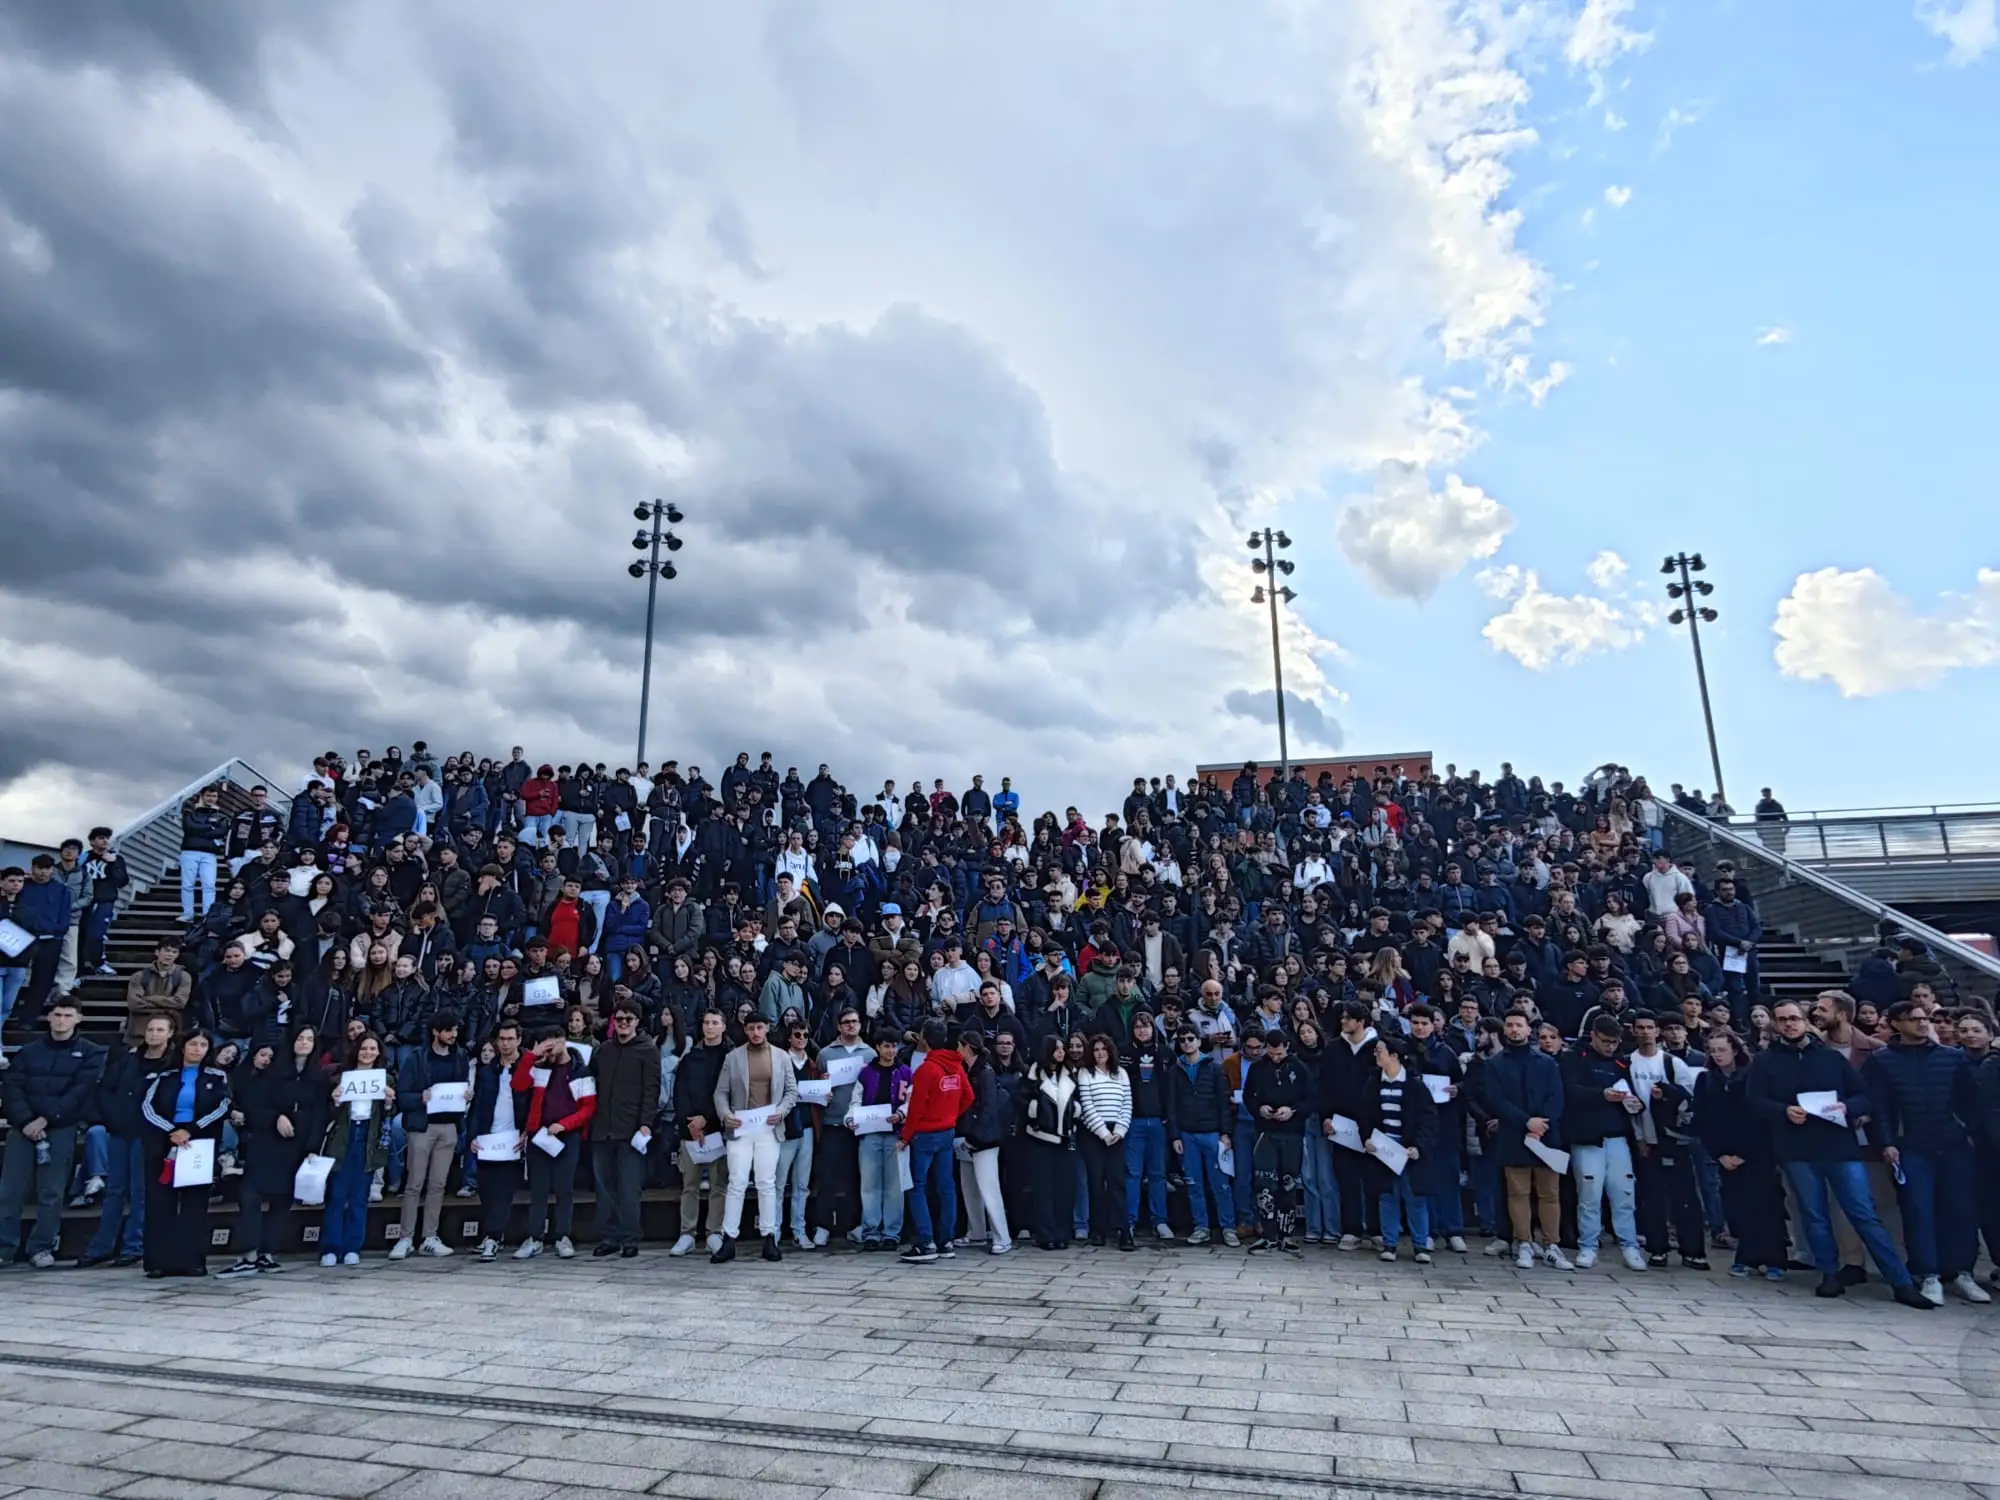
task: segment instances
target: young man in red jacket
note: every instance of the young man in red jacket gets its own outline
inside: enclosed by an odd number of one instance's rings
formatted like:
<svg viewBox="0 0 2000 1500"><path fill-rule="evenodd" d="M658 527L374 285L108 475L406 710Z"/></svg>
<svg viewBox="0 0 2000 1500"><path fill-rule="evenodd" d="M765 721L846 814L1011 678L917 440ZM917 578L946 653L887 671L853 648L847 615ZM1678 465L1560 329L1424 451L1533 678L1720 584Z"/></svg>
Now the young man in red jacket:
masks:
<svg viewBox="0 0 2000 1500"><path fill-rule="evenodd" d="M560 1259L575 1255L571 1235L576 1168L596 1105L596 1086L586 1066L569 1051L565 1037L557 1030L539 1036L516 1066L512 1081L513 1091L531 1093L526 1118L521 1128L527 1171L528 1200L527 1231L515 1258L528 1259L542 1253L545 1231ZM553 1154L536 1140L543 1132L557 1149Z"/></svg>
<svg viewBox="0 0 2000 1500"><path fill-rule="evenodd" d="M911 1196L910 1209L915 1238L900 1258L907 1263L926 1263L955 1255L950 1243L956 1228L957 1205L954 1164L954 1146L958 1121L972 1106L972 1093L958 1050L949 1043L949 1031L942 1020L927 1020L921 1033L926 1056L914 1075L901 1137L910 1153Z"/></svg>

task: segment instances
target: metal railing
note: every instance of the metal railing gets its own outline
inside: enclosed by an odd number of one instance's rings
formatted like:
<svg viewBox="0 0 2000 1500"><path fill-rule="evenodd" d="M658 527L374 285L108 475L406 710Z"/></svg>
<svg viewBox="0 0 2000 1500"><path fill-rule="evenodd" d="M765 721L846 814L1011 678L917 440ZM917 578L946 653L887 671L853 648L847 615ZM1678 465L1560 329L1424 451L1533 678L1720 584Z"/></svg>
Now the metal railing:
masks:
<svg viewBox="0 0 2000 1500"><path fill-rule="evenodd" d="M181 838L181 808L208 785L220 783L246 791L257 784L267 788L269 805L283 816L289 814L291 796L280 789L275 781L240 759L233 759L216 766L113 833L113 847L126 859L132 879L121 896L118 911L124 912L135 898L171 873L177 873Z"/></svg>
<svg viewBox="0 0 2000 1500"><path fill-rule="evenodd" d="M1999 961L1848 886L1757 833L1692 814L1663 800L1660 804L1675 855L1691 858L1711 878L1716 859L1730 859L1749 880L1764 924L1795 926L1805 944L1830 952L1856 949L1862 954L1876 946L1884 923L1926 944L1941 969L1945 987L1961 995L1990 996L2000 976Z"/></svg>
<svg viewBox="0 0 2000 1500"><path fill-rule="evenodd" d="M1740 816L1726 820L1725 826L1753 838L1777 854L1826 866L1879 866L1891 861L1912 860L1961 863L2000 862L2000 807L1988 803L1889 808L1830 810L1791 814L1788 822L1763 822Z"/></svg>

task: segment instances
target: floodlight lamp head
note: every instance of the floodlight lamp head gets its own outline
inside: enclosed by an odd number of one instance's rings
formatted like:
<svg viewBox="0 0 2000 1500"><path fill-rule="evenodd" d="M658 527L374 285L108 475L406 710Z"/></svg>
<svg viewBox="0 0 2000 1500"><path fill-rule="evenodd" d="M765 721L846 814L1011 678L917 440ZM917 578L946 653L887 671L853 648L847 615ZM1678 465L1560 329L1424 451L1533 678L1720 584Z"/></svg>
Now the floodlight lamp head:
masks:
<svg viewBox="0 0 2000 1500"><path fill-rule="evenodd" d="M684 546L683 540L673 533L667 533L663 539L664 545L671 551L678 551Z"/></svg>
<svg viewBox="0 0 2000 1500"><path fill-rule="evenodd" d="M1254 558L1252 564L1253 572L1260 575L1266 573L1267 569L1267 562L1262 558Z"/></svg>
<svg viewBox="0 0 2000 1500"><path fill-rule="evenodd" d="M685 519L684 514L677 505L669 503L665 508L665 517L669 524L679 524Z"/></svg>
<svg viewBox="0 0 2000 1500"><path fill-rule="evenodd" d="M646 577L648 569L647 564L640 562L634 562L628 566L628 573L635 579Z"/></svg>
<svg viewBox="0 0 2000 1500"><path fill-rule="evenodd" d="M635 519L643 522L652 519L652 508L643 504L634 508Z"/></svg>
<svg viewBox="0 0 2000 1500"><path fill-rule="evenodd" d="M1713 623L1717 618L1717 611L1709 607L1701 607L1698 612L1701 619L1705 622Z"/></svg>
<svg viewBox="0 0 2000 1500"><path fill-rule="evenodd" d="M1677 626L1684 622L1687 617L1685 612L1679 608L1669 613L1668 620L1671 625Z"/></svg>
<svg viewBox="0 0 2000 1500"><path fill-rule="evenodd" d="M1266 590L1262 587L1258 585L1253 591L1251 598L1252 602L1258 604L1266 603L1267 597Z"/></svg>
<svg viewBox="0 0 2000 1500"><path fill-rule="evenodd" d="M1669 575L1673 574L1677 568L1677 563L1674 557L1669 556L1664 560L1660 571L1662 574Z"/></svg>

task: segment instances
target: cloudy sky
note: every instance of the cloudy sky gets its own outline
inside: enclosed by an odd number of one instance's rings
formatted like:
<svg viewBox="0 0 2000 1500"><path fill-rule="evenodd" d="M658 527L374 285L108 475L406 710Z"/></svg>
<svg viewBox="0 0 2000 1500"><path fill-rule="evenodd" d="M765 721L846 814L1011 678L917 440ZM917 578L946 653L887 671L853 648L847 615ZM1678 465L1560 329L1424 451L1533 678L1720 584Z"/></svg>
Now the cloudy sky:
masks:
<svg viewBox="0 0 2000 1500"><path fill-rule="evenodd" d="M1296 749L1434 750L1464 766L1514 762L1569 780L1603 759L1709 784L1686 641L1660 622L1660 555L1701 549L1717 586L1709 662L1734 800L1771 781L1795 807L1980 797L2000 717L2000 544L1993 539L1993 245L2000 228L2000 42L1993 0L1808 8L1717 0L1055 0L943 6L912 0L748 0L722 5L81 0L0 11L0 833L43 839L135 812L230 755L290 777L316 747L405 742L630 759L644 589L625 575L634 504L659 494L688 510L680 578L664 588L653 751L714 764L739 747L834 765L849 781L1012 774L1031 804L1113 805L1124 777L1275 752L1266 618L1248 603L1247 531L1284 526L1299 568L1283 645Z"/></svg>

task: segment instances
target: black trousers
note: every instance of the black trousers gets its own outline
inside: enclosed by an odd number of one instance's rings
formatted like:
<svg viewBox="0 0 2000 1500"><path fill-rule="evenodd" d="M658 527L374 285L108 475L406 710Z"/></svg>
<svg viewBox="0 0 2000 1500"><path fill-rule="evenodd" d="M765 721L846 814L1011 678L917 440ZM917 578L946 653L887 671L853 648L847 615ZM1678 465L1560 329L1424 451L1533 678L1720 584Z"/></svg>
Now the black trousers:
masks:
<svg viewBox="0 0 2000 1500"><path fill-rule="evenodd" d="M1720 1174L1721 1195L1728 1227L1738 1243L1734 1255L1735 1263L1756 1267L1782 1266L1786 1265L1785 1198L1773 1161L1747 1157L1735 1171L1722 1170Z"/></svg>
<svg viewBox="0 0 2000 1500"><path fill-rule="evenodd" d="M1662 1255L1669 1250L1668 1230L1670 1221L1683 1255L1706 1256L1705 1231L1690 1150L1684 1145L1667 1140L1643 1150L1634 1144L1637 1225L1648 1255Z"/></svg>
<svg viewBox="0 0 2000 1500"><path fill-rule="evenodd" d="M562 1139L562 1151L553 1157L531 1144L526 1147L528 1206L525 1236L549 1241L570 1236L573 1225L574 1190L579 1160L583 1153L582 1141L567 1133Z"/></svg>
<svg viewBox="0 0 2000 1500"><path fill-rule="evenodd" d="M1369 1236L1379 1232L1379 1212L1378 1195L1370 1190L1365 1173L1366 1157L1347 1149L1335 1147L1331 1152L1333 1167L1339 1198L1340 1229L1343 1235Z"/></svg>
<svg viewBox="0 0 2000 1500"><path fill-rule="evenodd" d="M1124 1144L1107 1145L1094 1134L1080 1133L1078 1139L1084 1158L1090 1195L1090 1222L1092 1234L1112 1241L1127 1228Z"/></svg>
<svg viewBox="0 0 2000 1500"><path fill-rule="evenodd" d="M239 1254L246 1256L261 1254L274 1256L282 1239L292 1201L291 1194L278 1195L258 1192L245 1182L240 1191L238 1225Z"/></svg>
<svg viewBox="0 0 2000 1500"><path fill-rule="evenodd" d="M143 1263L146 1270L172 1276L198 1276L205 1273L210 1234L208 1185L176 1189L158 1181L163 1158L149 1154Z"/></svg>
<svg viewBox="0 0 2000 1500"><path fill-rule="evenodd" d="M524 1166L520 1161L483 1161L478 1163L477 1185L481 1206L481 1236L503 1242L507 1239L513 1215L513 1205L523 1180Z"/></svg>
<svg viewBox="0 0 2000 1500"><path fill-rule="evenodd" d="M647 1159L632 1147L626 1139L592 1142L592 1159L596 1193L596 1220L600 1242L621 1247L638 1245L641 1237L639 1199Z"/></svg>
<svg viewBox="0 0 2000 1500"><path fill-rule="evenodd" d="M1276 1245L1289 1241L1298 1230L1303 1200L1304 1141L1301 1135L1259 1131L1254 1147L1252 1169L1253 1196L1261 1238ZM1342 1191L1343 1207L1348 1194ZM1342 1155L1355 1156L1342 1148Z"/></svg>
<svg viewBox="0 0 2000 1500"><path fill-rule="evenodd" d="M860 1194L858 1140L851 1130L836 1124L823 1124L815 1138L813 1195L808 1214L815 1228L825 1228L830 1235L843 1235L860 1224Z"/></svg>
<svg viewBox="0 0 2000 1500"><path fill-rule="evenodd" d="M1029 1137L1025 1143L1028 1154L1032 1191L1034 1238L1041 1244L1066 1244L1073 1233L1075 1172L1073 1153L1066 1147Z"/></svg>

